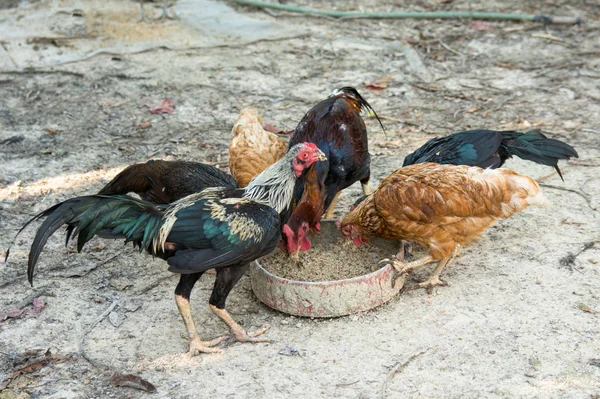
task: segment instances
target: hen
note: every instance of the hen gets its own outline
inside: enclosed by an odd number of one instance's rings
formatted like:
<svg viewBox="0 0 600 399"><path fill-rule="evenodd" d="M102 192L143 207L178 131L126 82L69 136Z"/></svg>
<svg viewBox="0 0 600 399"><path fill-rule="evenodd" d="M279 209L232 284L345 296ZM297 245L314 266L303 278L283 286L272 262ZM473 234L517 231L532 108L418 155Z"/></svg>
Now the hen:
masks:
<svg viewBox="0 0 600 399"><path fill-rule="evenodd" d="M568 159L579 156L574 148L567 144L558 140L548 138L539 131L532 131L525 133L510 131L478 130L471 130L429 140L421 147L406 157L403 166L427 162L434 162L440 164L450 164L476 166L484 168L497 168L502 166L506 160L514 155L526 160L549 166L553 166L564 181L562 174L557 164L559 159Z"/></svg>
<svg viewBox="0 0 600 399"><path fill-rule="evenodd" d="M343 218L339 226L343 235L353 240L355 245L360 245L372 236L400 240L414 240L429 250L429 255L417 261L406 263L396 260L391 263L402 274L432 262L437 262L437 266L428 280L420 284L423 288L443 284L439 277L441 272L457 253L459 246L467 245L478 239L484 231L500 218L507 218L533 204L544 204L545 200L536 182L532 179L507 169L483 169L476 167L424 163L400 168L384 179L372 195L368 196Z"/></svg>
<svg viewBox="0 0 600 399"><path fill-rule="evenodd" d="M316 173L320 182L313 181L307 184L308 175L298 180L295 198L297 205L283 231L283 246L296 257L299 250L311 247L306 235L309 228L318 228L318 224L323 214L323 210L327 209L326 218L332 218L336 200L340 191L360 180L364 194L369 194L370 160L368 149L367 131L361 113L365 109L371 111L379 119L367 101L353 87L345 87L334 91L332 95L309 110L298 125L290 141L290 146L306 141L315 143L326 155L328 161L315 165ZM304 193L317 187L320 192Z"/></svg>
<svg viewBox="0 0 600 399"><path fill-rule="evenodd" d="M170 271L181 274L175 293L175 300L188 334L191 355L202 352L217 352L214 346L223 341L224 337L202 342L197 332L191 314L189 300L193 286L205 271L212 268L216 269L217 275L209 302L211 310L226 323L237 340L244 342L262 342L256 336L264 333L266 328L250 335L233 320L225 308L225 301L230 291L247 269L250 262L271 252L279 241L281 225L280 215L290 207L296 179L312 164L326 157L313 143L304 143L295 146L279 161L260 174L245 189L213 188L188 196L168 206L159 206L127 196L110 196L98 195L72 198L42 212L26 223L21 230L33 221L45 217L45 221L38 230L29 253L28 278L31 284L38 258L49 237L65 223L67 227L67 242L71 235L77 236L78 252L95 235L109 239L123 238L153 255L168 261Z"/></svg>
<svg viewBox="0 0 600 399"><path fill-rule="evenodd" d="M231 174L235 179L240 187L246 187L254 177L281 158L287 152L287 146L284 140L275 134L267 131L263 129L261 117L257 115L257 110L252 108L247 108L241 112L232 129L233 138L229 147L229 165Z"/></svg>
<svg viewBox="0 0 600 399"><path fill-rule="evenodd" d="M212 166L200 163L179 161L151 160L145 163L135 164L126 168L111 180L98 194L103 195L114 195L135 192L143 199L156 204L168 204L187 196L201 191L210 187L217 187L236 188L237 184L234 178L228 174Z"/></svg>

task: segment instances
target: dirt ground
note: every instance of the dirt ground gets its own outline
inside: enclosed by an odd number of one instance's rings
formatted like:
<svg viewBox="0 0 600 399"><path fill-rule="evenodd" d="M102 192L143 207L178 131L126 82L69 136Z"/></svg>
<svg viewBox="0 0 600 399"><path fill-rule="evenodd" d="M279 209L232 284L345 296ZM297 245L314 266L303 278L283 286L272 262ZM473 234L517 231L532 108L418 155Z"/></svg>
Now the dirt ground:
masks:
<svg viewBox="0 0 600 399"><path fill-rule="evenodd" d="M51 239L39 262L34 289L25 281L26 259L35 228L28 229L15 242L9 263L0 263L0 312L12 311L0 325L0 374L1 398L71 398L144 397L150 394L130 388L110 386L113 371L137 374L157 386L156 398L278 398L282 397L407 398L600 398L600 95L599 6L592 0L503 1L338 1L318 2L324 8L371 10L453 10L508 11L585 17L581 26L459 20L337 20L296 15L197 0L180 0L171 11L181 15L177 21L138 23L138 5L132 1L43 0L5 3L0 9L0 248L6 249L19 227L32 215L66 198L95 192L126 165L151 158L200 160L226 169L231 126L242 106L257 106L267 123L292 130L307 110L339 86L355 85L378 111L388 132L384 134L374 119L368 119L373 185L401 164L404 156L432 137L472 128L519 129L537 128L574 146L581 157L561 164L565 183L549 168L514 159L505 165L542 181L552 209L532 208L491 228L480 242L466 249L442 276L450 285L432 291L407 290L385 306L370 312L336 319L300 319L270 310L253 297L248 276L243 278L228 298L228 309L249 331L269 324L272 343L228 345L218 354L187 358L184 329L172 297L177 278L167 273L165 264L117 243L95 240L79 255L64 247L62 236ZM192 309L200 334L208 339L228 332L206 306L214 277L206 274L193 291ZM27 349L51 350L52 356L38 366L27 367ZM361 192L356 185L343 193L336 213L339 217ZM173 114L153 115L148 110L167 96L176 106ZM215 7L226 8L225 17L211 16L191 28L195 17ZM387 89L373 93L362 85L391 76ZM160 14L157 4L145 4L152 18ZM239 35L230 29L241 20L246 24Z"/></svg>

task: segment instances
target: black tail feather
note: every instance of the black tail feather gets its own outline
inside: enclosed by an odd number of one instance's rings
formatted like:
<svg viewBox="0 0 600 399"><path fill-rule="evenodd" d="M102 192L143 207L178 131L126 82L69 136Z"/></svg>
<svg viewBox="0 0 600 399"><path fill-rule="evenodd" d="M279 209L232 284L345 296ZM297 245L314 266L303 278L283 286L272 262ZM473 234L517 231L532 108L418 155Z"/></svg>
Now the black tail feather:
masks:
<svg viewBox="0 0 600 399"><path fill-rule="evenodd" d="M505 152L507 157L516 156L520 158L541 164L554 167L563 181L564 181L562 174L558 166L558 160L574 158L578 157L576 150L571 146L559 140L548 138L539 131L535 130L526 133L522 133L511 131L501 132L503 137L501 147Z"/></svg>
<svg viewBox="0 0 600 399"><path fill-rule="evenodd" d="M31 246L29 256L27 274L29 281L32 285L35 266L42 251L50 237L63 225L67 225L66 245L70 238L77 236L77 248L80 252L83 246L96 235L106 238L124 238L128 241L132 241L143 249L149 249L152 241L158 234L161 226L163 213L161 209L150 203L127 196L116 196L94 195L92 196L76 197L55 205L30 219L19 231L15 237L14 242L19 234L31 223L44 217L46 218L38 230ZM10 246L6 256L7 260L10 250Z"/></svg>
<svg viewBox="0 0 600 399"><path fill-rule="evenodd" d="M387 135L387 134L382 122L377 114L370 104L369 104L355 88L350 86L346 86L341 88L334 91L332 95L339 95L341 92L355 99L359 106L361 110L365 109L373 113L382 128L383 132Z"/></svg>
<svg viewBox="0 0 600 399"><path fill-rule="evenodd" d="M10 250L12 246L16 240L23 230L27 228L31 223L49 215L53 213L61 204L59 203L48 209L47 209L36 215L25 223L19 230L16 234L13 239L10 243L5 256L4 262L7 262L10 254Z"/></svg>

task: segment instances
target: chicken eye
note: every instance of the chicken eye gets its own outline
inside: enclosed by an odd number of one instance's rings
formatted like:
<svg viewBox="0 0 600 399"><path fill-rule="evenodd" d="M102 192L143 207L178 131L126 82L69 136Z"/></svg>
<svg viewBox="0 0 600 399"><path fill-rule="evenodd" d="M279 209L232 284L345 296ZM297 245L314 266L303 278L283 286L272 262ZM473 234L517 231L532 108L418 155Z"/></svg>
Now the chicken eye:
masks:
<svg viewBox="0 0 600 399"><path fill-rule="evenodd" d="M304 159L307 159L308 157L308 153L304 153L303 156Z"/></svg>

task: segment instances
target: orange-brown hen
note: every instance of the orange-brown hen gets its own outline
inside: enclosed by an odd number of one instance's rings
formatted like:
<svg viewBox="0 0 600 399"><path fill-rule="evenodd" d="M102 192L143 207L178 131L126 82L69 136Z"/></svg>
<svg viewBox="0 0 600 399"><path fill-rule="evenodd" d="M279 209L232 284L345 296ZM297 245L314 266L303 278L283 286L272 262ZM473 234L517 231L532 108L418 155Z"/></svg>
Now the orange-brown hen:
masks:
<svg viewBox="0 0 600 399"><path fill-rule="evenodd" d="M283 157L287 150L287 143L275 134L264 130L262 126L262 118L257 114L257 110L253 108L246 108L241 112L232 129L233 138L229 147L229 165L231 174L237 182L240 188L246 187L252 179L268 167Z"/></svg>
<svg viewBox="0 0 600 399"><path fill-rule="evenodd" d="M438 278L445 266L453 259L461 245L467 245L478 239L484 231L500 218L507 218L533 204L546 203L537 183L532 179L507 169L483 169L476 167L423 163L400 168L383 180L377 189L342 220L340 227L344 236L353 240L356 246L373 236L401 240L414 240L429 250L429 255L417 261L406 263L395 260L391 263L402 274L432 262L437 262L437 266L428 280L420 284L423 288L445 284Z"/></svg>

